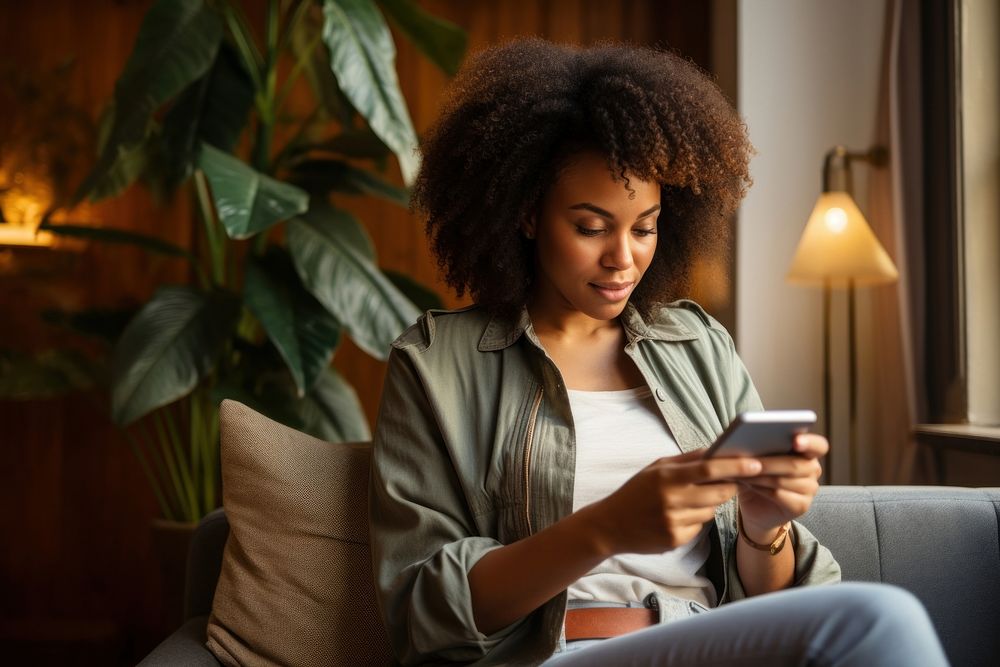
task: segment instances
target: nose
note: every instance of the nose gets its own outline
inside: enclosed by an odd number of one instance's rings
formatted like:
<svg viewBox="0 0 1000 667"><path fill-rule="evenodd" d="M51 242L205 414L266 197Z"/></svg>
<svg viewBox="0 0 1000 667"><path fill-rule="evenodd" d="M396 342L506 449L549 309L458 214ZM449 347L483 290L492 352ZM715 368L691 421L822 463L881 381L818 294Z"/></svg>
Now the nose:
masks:
<svg viewBox="0 0 1000 667"><path fill-rule="evenodd" d="M602 257L602 266L610 269L621 270L631 268L634 262L633 257L630 234L617 234L609 236L605 251Z"/></svg>

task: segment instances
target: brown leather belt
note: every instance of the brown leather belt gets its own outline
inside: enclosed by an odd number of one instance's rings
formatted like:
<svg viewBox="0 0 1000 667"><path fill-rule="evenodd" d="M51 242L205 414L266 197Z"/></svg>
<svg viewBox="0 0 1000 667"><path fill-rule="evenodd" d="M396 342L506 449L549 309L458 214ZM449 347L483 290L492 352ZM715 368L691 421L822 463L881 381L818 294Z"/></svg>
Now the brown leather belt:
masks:
<svg viewBox="0 0 1000 667"><path fill-rule="evenodd" d="M565 637L566 641L582 639L603 639L618 636L655 625L658 621L658 611L649 608L599 607L567 609L565 619Z"/></svg>

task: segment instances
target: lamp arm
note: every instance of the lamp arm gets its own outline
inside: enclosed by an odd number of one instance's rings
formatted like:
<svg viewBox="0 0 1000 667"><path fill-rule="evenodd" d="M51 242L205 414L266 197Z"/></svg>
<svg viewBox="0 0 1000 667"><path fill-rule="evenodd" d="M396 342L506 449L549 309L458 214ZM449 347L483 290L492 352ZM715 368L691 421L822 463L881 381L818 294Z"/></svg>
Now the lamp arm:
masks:
<svg viewBox="0 0 1000 667"><path fill-rule="evenodd" d="M888 162L888 150L883 146L874 146L866 151L850 151L842 145L838 145L828 151L824 158L822 177L823 192L829 192L836 189L852 193L852 187L851 164L853 160L867 163L873 167L884 167ZM840 179L839 188L834 188L834 179L837 175Z"/></svg>

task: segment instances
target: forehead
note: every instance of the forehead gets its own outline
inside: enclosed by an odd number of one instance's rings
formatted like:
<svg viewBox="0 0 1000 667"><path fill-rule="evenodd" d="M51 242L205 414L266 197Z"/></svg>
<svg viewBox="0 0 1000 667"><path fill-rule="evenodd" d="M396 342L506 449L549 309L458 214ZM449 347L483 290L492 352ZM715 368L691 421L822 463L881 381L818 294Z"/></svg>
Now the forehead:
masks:
<svg viewBox="0 0 1000 667"><path fill-rule="evenodd" d="M610 204L614 202L629 208L633 206L643 209L660 202L660 187L658 183L643 180L633 174L626 174L629 180L628 187L623 179L616 180L605 156L595 151L584 151L573 155L566 160L549 191L547 199L573 204L585 201L597 204L601 203ZM635 191L633 197L628 189Z"/></svg>

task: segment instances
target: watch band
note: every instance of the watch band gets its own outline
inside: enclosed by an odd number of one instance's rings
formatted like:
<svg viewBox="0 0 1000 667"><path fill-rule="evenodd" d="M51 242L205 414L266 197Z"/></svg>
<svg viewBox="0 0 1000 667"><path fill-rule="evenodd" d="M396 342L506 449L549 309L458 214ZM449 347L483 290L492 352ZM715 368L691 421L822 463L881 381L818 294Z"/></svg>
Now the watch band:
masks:
<svg viewBox="0 0 1000 667"><path fill-rule="evenodd" d="M775 539L769 544L760 544L749 538L744 528L740 511L737 508L737 521L739 534L748 545L755 549L762 551L767 551L773 556L780 552L784 546L789 534L789 524L786 524L781 527Z"/></svg>

